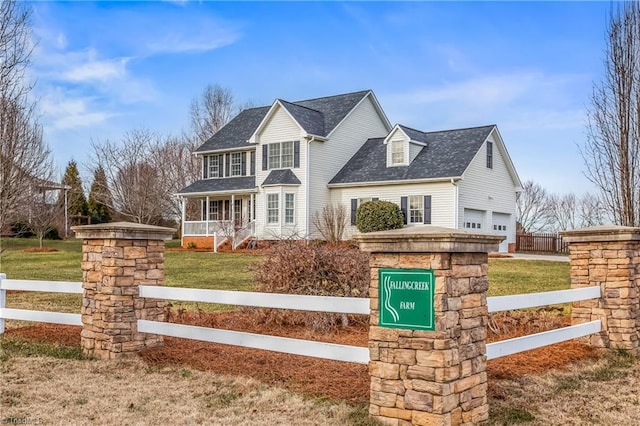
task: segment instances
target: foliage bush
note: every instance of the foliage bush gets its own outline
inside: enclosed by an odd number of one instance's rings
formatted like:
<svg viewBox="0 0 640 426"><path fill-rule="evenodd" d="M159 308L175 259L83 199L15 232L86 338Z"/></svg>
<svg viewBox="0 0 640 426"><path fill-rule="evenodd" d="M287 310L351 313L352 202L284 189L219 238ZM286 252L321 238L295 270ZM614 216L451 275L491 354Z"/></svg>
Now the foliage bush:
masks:
<svg viewBox="0 0 640 426"><path fill-rule="evenodd" d="M404 217L401 210L397 204L387 201L382 201L378 200L363 203L358 207L356 215L356 225L359 231L364 233L369 232L389 230L402 228L404 225Z"/></svg>
<svg viewBox="0 0 640 426"><path fill-rule="evenodd" d="M34 236L33 231L27 222L22 222L18 221L20 222L15 222L11 224L11 234L16 237L21 238L30 238Z"/></svg>
<svg viewBox="0 0 640 426"><path fill-rule="evenodd" d="M369 255L356 248L318 243L306 243L302 241L282 241L275 245L264 261L255 268L258 291L273 293L281 293L311 295L357 297L368 297L369 277ZM348 326L350 322L365 319L343 314L274 309L260 309L259 315L264 322L280 325L304 325L316 331L327 331L337 325Z"/></svg>

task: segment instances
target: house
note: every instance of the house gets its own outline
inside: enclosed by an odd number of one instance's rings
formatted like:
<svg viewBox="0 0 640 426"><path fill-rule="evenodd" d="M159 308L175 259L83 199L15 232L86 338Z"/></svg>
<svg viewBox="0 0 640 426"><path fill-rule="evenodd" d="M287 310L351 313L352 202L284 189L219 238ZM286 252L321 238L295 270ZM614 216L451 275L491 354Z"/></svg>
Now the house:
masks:
<svg viewBox="0 0 640 426"><path fill-rule="evenodd" d="M391 126L372 90L293 102L278 99L270 106L244 110L194 152L202 158L202 179L181 190L178 195L183 199L183 245L193 244L210 247L218 245L228 237L237 244L246 239L315 238L319 236L311 218L327 204L341 203L351 215L344 237L355 234L355 211L361 203L375 199L393 201L402 207L408 226L427 224L494 233L507 236L500 250L507 251L507 244L515 241L515 198L521 184L496 125L436 132L424 132L400 125Z"/></svg>

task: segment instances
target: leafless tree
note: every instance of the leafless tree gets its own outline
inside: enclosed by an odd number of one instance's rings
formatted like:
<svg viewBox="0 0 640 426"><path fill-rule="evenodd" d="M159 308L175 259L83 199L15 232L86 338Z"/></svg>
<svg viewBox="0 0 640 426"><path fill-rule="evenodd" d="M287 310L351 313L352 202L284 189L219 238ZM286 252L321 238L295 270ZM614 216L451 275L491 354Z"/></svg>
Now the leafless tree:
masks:
<svg viewBox="0 0 640 426"><path fill-rule="evenodd" d="M604 224L606 220L601 202L597 197L592 194L585 194L579 197L572 193L561 195L553 194L549 196L549 215L552 220L552 228L556 231L569 230L579 228Z"/></svg>
<svg viewBox="0 0 640 426"><path fill-rule="evenodd" d="M191 106L191 128L194 136L200 145L210 138L231 119L233 114L237 112L236 102L231 91L216 84L217 85L208 85L203 91L201 95L193 99Z"/></svg>
<svg viewBox="0 0 640 426"><path fill-rule="evenodd" d="M312 222L314 226L326 241L332 244L335 244L341 241L347 224L347 210L343 204L330 204L324 206L320 212L315 212L312 218Z"/></svg>
<svg viewBox="0 0 640 426"><path fill-rule="evenodd" d="M547 230L551 224L552 220L549 214L549 196L545 188L539 184L529 180L523 183L523 190L517 195L517 221L525 232L541 232Z"/></svg>
<svg viewBox="0 0 640 426"><path fill-rule="evenodd" d="M44 239L47 234L54 229L64 216L64 205L58 203L59 192L63 189L54 189L50 187L50 182L43 181L42 183L35 183L31 190L31 195L28 207L29 211L27 219L31 230L39 240L39 247L42 248Z"/></svg>
<svg viewBox="0 0 640 426"><path fill-rule="evenodd" d="M601 225L611 221L611 218L607 214L607 210L605 209L601 199L593 194L586 193L579 199L578 208L578 213L580 220L581 227L587 227Z"/></svg>
<svg viewBox="0 0 640 426"><path fill-rule="evenodd" d="M581 151L586 167L585 176L598 187L602 199L607 210L616 224L630 226L640 226L640 2L623 2L615 5L610 18L606 38L606 48L604 61L605 71L602 81L594 84L588 116L587 141Z"/></svg>
<svg viewBox="0 0 640 426"><path fill-rule="evenodd" d="M32 87L25 76L33 46L30 36L30 15L31 11L25 3L5 0L0 2L0 228L19 217L22 209L29 203L29 190L35 179L49 179L51 171L50 151L43 140L41 127L38 122L35 112L35 103L30 100L29 95Z"/></svg>

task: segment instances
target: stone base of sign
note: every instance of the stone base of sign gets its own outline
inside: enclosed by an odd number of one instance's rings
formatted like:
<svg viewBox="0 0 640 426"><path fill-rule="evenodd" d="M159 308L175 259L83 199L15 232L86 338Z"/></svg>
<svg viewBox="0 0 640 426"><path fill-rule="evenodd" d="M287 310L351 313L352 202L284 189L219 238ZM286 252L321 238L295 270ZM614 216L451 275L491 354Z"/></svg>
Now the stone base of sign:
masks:
<svg viewBox="0 0 640 426"><path fill-rule="evenodd" d="M81 312L83 327L81 334L81 345L85 354L102 359L112 359L134 354L145 347L161 346L164 342L162 336L137 332L137 319L144 319L159 321L164 321L164 302L159 300L139 297L138 285L162 285L164 281L164 240L169 239L173 233L174 229L124 223L107 224L80 226L72 228L76 233L76 237L84 239L82 267L83 275L83 301Z"/></svg>
<svg viewBox="0 0 640 426"><path fill-rule="evenodd" d="M571 288L578 288L600 286L602 295L600 299L594 299L572 303L572 323L577 324L600 319L602 326L602 332L584 338L594 347L631 350L634 354L640 354L640 271L637 266L640 261L640 228L614 226L588 228L563 232L563 240L569 244L571 271Z"/></svg>
<svg viewBox="0 0 640 426"><path fill-rule="evenodd" d="M486 302L488 259L487 251L496 250L502 237L489 235L471 234L460 231L431 227L418 227L410 229L358 235L357 239L362 250L371 252L371 284L370 288L371 308L369 344L371 361L369 367L371 379L370 414L384 424L395 425L407 424L426 425L481 424L488 420L486 360L486 328L488 317ZM379 327L379 291L378 272L380 268L410 269L414 268L433 269L435 277L434 303L436 320L436 331L424 331Z"/></svg>

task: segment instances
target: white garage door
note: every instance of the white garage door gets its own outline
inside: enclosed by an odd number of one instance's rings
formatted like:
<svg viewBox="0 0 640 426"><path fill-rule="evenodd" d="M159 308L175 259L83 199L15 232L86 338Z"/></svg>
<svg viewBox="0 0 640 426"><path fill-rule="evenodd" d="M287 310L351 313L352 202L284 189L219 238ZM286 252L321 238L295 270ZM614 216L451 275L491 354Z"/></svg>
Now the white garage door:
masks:
<svg viewBox="0 0 640 426"><path fill-rule="evenodd" d="M485 228L484 219L485 211L464 208L464 217L463 228L466 230L474 230L482 232Z"/></svg>
<svg viewBox="0 0 640 426"><path fill-rule="evenodd" d="M502 252L508 252L508 238L511 231L509 228L511 220L511 215L502 213L493 213L492 218L493 229L491 230L494 234L503 236L508 237L500 244L499 251Z"/></svg>

